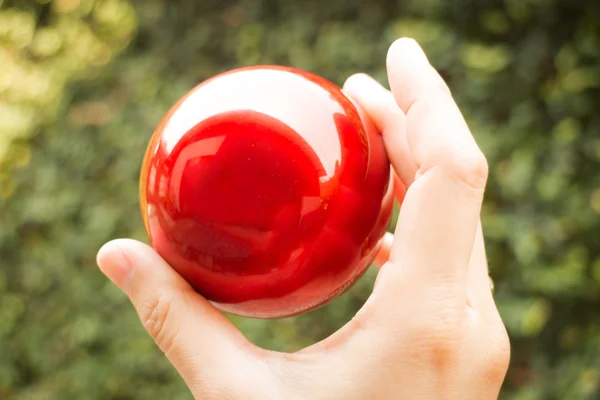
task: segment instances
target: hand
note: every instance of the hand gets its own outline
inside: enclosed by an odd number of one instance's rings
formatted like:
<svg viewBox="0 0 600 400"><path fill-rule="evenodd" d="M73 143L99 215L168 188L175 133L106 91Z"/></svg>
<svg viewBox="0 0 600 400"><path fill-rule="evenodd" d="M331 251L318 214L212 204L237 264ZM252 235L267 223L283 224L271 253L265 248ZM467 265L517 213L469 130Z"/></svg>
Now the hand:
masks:
<svg viewBox="0 0 600 400"><path fill-rule="evenodd" d="M388 261L383 263L372 294L364 306L349 323L329 338L297 353L287 354L260 349L252 344L218 311L199 295L148 246L131 240L119 240L108 243L98 253L100 269L129 296L147 330L181 375L197 399L262 399L285 400L394 399L477 400L496 399L506 372L510 354L507 334L495 306L490 289L483 239L479 218L488 170L486 161L474 140L446 85L414 40L400 39L391 46L387 60L391 93L365 75L359 74L349 78L344 87L345 92L364 108L381 131L390 159L401 184L398 195L405 196L393 241L382 254Z"/></svg>

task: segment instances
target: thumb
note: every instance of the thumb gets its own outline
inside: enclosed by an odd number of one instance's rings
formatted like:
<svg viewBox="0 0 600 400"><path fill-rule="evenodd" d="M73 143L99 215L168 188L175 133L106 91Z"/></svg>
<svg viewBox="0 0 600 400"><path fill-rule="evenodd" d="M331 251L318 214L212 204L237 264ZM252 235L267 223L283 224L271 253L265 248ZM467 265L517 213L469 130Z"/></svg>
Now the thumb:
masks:
<svg viewBox="0 0 600 400"><path fill-rule="evenodd" d="M127 239L119 239L105 244L100 250L97 256L97 261L101 271L119 287L131 300L145 328L194 392L199 393L207 391L211 393L221 392L222 396L216 398L229 398L231 386L232 372L243 370L251 354L241 351L253 347L227 318L196 292L150 247L140 242Z"/></svg>

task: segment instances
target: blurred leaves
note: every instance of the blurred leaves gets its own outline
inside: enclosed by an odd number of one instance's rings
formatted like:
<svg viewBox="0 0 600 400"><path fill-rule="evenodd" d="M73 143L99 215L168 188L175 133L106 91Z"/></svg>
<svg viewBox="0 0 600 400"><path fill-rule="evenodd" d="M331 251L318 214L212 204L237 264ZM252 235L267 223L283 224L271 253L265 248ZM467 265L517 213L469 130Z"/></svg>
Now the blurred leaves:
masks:
<svg viewBox="0 0 600 400"><path fill-rule="evenodd" d="M485 73L491 74L499 72L505 68L509 63L511 58L509 49L505 46L498 45L494 46L488 46L476 43L464 45L461 54L461 60L466 66L474 70L478 70Z"/></svg>
<svg viewBox="0 0 600 400"><path fill-rule="evenodd" d="M7 170L23 164L23 159L10 154L27 145L23 140L29 138L55 121L62 106L67 85L81 78L98 73L100 68L108 63L115 53L127 45L131 39L136 27L136 15L130 4L119 0L58 0L29 4L25 7L20 3L13 7L4 7L0 12L0 64L2 68L0 79L0 169Z"/></svg>
<svg viewBox="0 0 600 400"><path fill-rule="evenodd" d="M137 176L145 145L159 119L177 99L199 82L228 68L259 63L289 64L315 72L341 84L352 72L365 71L385 83L385 55L390 42L403 35L418 39L451 88L492 168L483 216L491 272L496 285L496 299L512 339L514 360L501 398L517 400L592 400L600 397L600 117L600 3L581 0L400 1L376 0L366 3L352 1L218 0L0 0L0 399L188 399L190 394L145 333L124 297L95 269L96 250L110 238L124 236L145 239L138 213ZM292 351L325 337L349 320L368 296L376 271L371 271L351 291L328 305L309 314L273 322L230 317L252 341L269 348Z"/></svg>

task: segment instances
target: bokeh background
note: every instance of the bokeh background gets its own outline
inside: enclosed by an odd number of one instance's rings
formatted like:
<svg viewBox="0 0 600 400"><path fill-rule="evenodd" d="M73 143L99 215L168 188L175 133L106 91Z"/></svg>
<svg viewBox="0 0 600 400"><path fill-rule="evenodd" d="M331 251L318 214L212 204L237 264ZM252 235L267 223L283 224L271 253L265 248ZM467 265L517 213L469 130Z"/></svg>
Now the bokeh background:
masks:
<svg viewBox="0 0 600 400"><path fill-rule="evenodd" d="M143 330L127 300L96 270L95 252L108 239L125 236L145 240L137 202L137 179L144 148L158 120L179 97L204 79L229 68L260 63L290 64L319 74L341 84L352 72L366 71L385 83L385 52L397 36L416 37L448 81L490 163L491 175L483 219L497 302L511 337L514 356L501 398L517 400L600 400L600 2L591 0L301 0L0 0L0 399L30 400L55 399L191 399L186 387ZM375 275L372 270L348 293L329 305L304 316L273 321L232 318L253 342L272 349L293 350L325 337L351 318L368 296Z"/></svg>

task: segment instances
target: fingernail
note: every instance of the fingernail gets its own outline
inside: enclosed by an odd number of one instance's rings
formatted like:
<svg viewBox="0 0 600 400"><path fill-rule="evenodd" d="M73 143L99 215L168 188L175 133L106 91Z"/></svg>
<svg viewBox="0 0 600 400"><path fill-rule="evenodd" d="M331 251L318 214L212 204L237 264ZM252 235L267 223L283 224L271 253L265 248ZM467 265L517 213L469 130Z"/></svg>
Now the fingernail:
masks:
<svg viewBox="0 0 600 400"><path fill-rule="evenodd" d="M101 271L121 290L127 294L133 274L133 269L131 263L120 248L113 243L108 243L99 250L97 258L97 263Z"/></svg>

